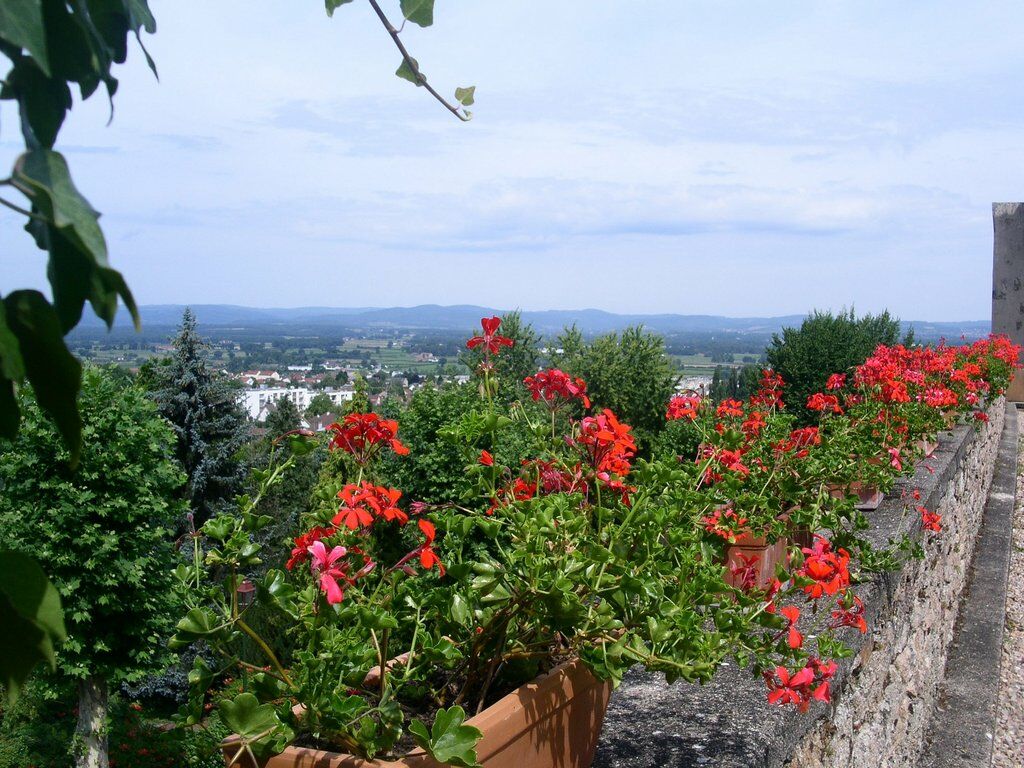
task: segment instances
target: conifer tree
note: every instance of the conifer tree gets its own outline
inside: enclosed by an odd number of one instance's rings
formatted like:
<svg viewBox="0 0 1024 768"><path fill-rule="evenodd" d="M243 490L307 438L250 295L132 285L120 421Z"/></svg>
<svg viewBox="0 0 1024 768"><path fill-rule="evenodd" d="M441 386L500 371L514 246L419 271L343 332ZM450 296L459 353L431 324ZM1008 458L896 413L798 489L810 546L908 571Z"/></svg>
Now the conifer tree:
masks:
<svg viewBox="0 0 1024 768"><path fill-rule="evenodd" d="M249 431L245 415L229 382L207 367L208 346L197 333L195 316L190 309L185 309L180 330L172 342L174 352L169 365L154 369L153 395L161 415L171 423L177 438L177 457L186 473L188 480L185 492L197 527L207 520L221 505L232 500L239 491L244 477L244 467L236 455L247 439Z"/></svg>

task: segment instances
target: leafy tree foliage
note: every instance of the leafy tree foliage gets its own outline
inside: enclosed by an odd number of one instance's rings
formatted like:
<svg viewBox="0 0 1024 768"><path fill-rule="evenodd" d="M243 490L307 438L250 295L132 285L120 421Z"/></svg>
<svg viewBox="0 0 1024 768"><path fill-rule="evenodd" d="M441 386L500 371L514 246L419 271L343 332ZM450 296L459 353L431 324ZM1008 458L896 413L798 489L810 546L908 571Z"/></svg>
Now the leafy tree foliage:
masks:
<svg viewBox="0 0 1024 768"><path fill-rule="evenodd" d="M852 309L836 313L815 311L805 319L799 328L784 328L781 337L775 333L766 351L767 360L772 369L781 375L785 383L784 398L787 410L795 414L801 423L809 424L816 421L806 408L807 397L823 389L827 379L832 373L848 371L865 360L879 344L893 345L900 340L900 321L886 311L878 315L864 315L858 319ZM913 343L912 333L905 338L905 343Z"/></svg>
<svg viewBox="0 0 1024 768"><path fill-rule="evenodd" d="M281 397L275 401L273 409L268 416L265 423L267 438L273 440L288 432L299 428L301 417L295 404L289 397Z"/></svg>
<svg viewBox="0 0 1024 768"><path fill-rule="evenodd" d="M305 415L311 417L333 412L336 408L330 397L326 394L321 392L316 394L311 400L305 411Z"/></svg>
<svg viewBox="0 0 1024 768"><path fill-rule="evenodd" d="M664 428L666 405L679 378L664 351L664 342L661 336L643 331L643 327L630 327L621 333L602 334L587 345L575 328L568 329L558 340L558 346L564 350L558 361L570 375L582 377L587 383L588 393L595 408L611 408L621 420L633 426L640 450L649 454L653 438Z"/></svg>
<svg viewBox="0 0 1024 768"><path fill-rule="evenodd" d="M155 367L153 396L161 413L171 424L177 439L176 454L189 479L185 491L197 527L207 519L223 504L233 499L240 489L245 470L235 455L245 442L249 431L245 414L237 403L234 390L228 382L207 368L207 347L198 334L194 314L186 308L179 333L173 341L174 352L170 365Z"/></svg>
<svg viewBox="0 0 1024 768"><path fill-rule="evenodd" d="M142 391L134 386L124 387L99 368L85 368L79 403L85 439L77 472L68 471L69 452L31 394L26 391L21 399L24 416L19 436L0 450L0 481L5 489L0 498L0 547L32 554L45 564L63 600L69 636L57 654L60 673L79 682L80 732L85 749L91 744L103 751L103 718L108 684L136 680L166 663L165 638L170 634L177 605L170 572L177 560L170 532L184 505L175 498L184 478L173 456L174 434Z"/></svg>

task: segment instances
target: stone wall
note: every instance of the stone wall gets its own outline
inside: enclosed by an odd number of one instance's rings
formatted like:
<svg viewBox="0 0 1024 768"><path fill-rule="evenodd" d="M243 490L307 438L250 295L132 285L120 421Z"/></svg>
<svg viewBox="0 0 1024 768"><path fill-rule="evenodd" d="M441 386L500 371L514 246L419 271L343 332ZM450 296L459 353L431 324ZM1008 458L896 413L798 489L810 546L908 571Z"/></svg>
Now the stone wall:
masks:
<svg viewBox="0 0 1024 768"><path fill-rule="evenodd" d="M922 505L942 515L943 533L926 535L924 559L912 559L898 572L881 574L857 590L865 602L870 633L864 637L851 629L845 640L860 653L839 665L831 707L818 706L806 715L766 704L763 682L734 667L723 668L709 685L666 684L657 676L633 670L613 695L594 766L601 768L692 766L780 768L862 768L914 766L935 706L963 590L995 465L1006 410L1002 398L988 410L989 422L977 430L965 425L941 436L939 449L932 458L920 463L914 477L901 480L891 497L869 516L873 526L869 536L880 545L905 532L918 539L924 538L919 515L906 509L899 496L919 488Z"/></svg>
<svg viewBox="0 0 1024 768"><path fill-rule="evenodd" d="M894 574L877 594L881 618L854 663L831 716L803 738L792 753L788 764L796 768L867 768L871 766L915 766L943 677L947 649L951 640L994 468L1005 412L1002 399L989 410L990 421L976 434L963 434L946 474L923 503L942 515L943 533L929 541L924 559L910 561L899 574Z"/></svg>

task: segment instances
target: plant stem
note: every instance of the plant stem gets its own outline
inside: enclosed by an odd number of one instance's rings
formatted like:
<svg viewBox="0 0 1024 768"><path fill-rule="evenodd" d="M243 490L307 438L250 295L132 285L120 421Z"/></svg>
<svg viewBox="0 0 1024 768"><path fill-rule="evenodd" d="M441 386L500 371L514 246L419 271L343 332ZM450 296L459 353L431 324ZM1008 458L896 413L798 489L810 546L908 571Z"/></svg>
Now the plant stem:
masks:
<svg viewBox="0 0 1024 768"><path fill-rule="evenodd" d="M246 622L239 618L235 622L239 628L253 639L267 658L271 661L272 665L276 668L282 679L293 689L296 687L294 683L290 678L275 654L266 643Z"/></svg>
<svg viewBox="0 0 1024 768"><path fill-rule="evenodd" d="M430 85L420 71L417 64L410 55L401 41L398 30L392 25L383 12L376 0L368 0L371 6L379 18L409 67L417 78L417 84L425 88L432 96L461 121L466 122L470 119L460 112L459 108L451 104Z"/></svg>

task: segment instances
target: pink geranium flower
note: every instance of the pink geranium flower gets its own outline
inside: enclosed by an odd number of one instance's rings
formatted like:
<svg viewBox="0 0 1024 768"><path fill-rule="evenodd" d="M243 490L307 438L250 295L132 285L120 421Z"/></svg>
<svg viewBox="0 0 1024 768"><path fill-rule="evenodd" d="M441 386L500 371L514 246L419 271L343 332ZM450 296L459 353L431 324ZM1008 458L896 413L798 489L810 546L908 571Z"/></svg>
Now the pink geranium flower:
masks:
<svg viewBox="0 0 1024 768"><path fill-rule="evenodd" d="M346 548L342 546L336 546L328 553L322 541L316 541L307 549L312 558L311 569L315 575L319 575L320 589L325 593L329 604L337 604L343 600L344 592L342 587L338 580L347 581L347 577L343 568L335 564L347 554Z"/></svg>

